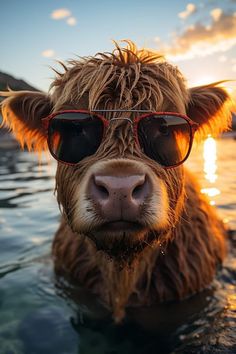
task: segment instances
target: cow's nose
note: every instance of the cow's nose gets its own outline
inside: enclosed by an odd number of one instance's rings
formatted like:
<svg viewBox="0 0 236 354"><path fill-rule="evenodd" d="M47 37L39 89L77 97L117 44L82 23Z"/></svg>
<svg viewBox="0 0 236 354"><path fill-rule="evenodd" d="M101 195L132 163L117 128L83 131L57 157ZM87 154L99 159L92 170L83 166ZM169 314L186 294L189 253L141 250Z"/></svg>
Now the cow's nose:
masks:
<svg viewBox="0 0 236 354"><path fill-rule="evenodd" d="M144 174L137 175L120 176L100 175L93 175L90 185L90 195L93 200L100 210L101 215L108 221L124 220L137 222L141 212L141 207L144 203L145 200L150 193L150 184L146 175Z"/></svg>

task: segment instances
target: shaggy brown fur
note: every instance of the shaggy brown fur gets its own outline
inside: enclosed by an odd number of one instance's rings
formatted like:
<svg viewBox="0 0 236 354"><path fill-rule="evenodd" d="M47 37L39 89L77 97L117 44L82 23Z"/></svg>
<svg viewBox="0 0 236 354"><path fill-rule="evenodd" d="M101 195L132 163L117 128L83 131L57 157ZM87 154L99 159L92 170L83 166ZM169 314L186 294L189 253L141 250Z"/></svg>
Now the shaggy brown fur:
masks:
<svg viewBox="0 0 236 354"><path fill-rule="evenodd" d="M97 295L112 312L115 319L120 320L124 315L126 306L148 305L185 298L203 289L212 281L217 267L223 260L226 253L225 232L223 225L202 195L194 177L182 167L166 170L143 154L136 146L130 125L123 121L117 121L110 124L103 142L95 154L84 159L75 167L67 166L59 163L56 176L56 189L59 204L63 212L63 219L54 239L53 252L56 272L88 288ZM64 67L64 73L58 73L51 87L51 94L24 92L8 92L2 94L8 97L2 104L4 123L14 131L21 144L38 151L46 150L46 135L40 123L41 119L52 112L67 109L137 109L157 111L171 111L186 114L200 125L196 138L201 139L209 134L216 135L225 130L229 129L231 117L229 96L217 83L188 89L182 76L177 67L170 65L162 55L146 50L138 50L132 42L128 42L127 48L121 48L117 45L113 53L100 53L95 56L69 61ZM141 215L142 230L135 232L120 232L109 234L99 234L98 228L104 221L87 196L88 181L93 174L103 171L112 174L145 171L152 186L152 194L142 208ZM106 113L106 119L128 115L117 113Z"/></svg>

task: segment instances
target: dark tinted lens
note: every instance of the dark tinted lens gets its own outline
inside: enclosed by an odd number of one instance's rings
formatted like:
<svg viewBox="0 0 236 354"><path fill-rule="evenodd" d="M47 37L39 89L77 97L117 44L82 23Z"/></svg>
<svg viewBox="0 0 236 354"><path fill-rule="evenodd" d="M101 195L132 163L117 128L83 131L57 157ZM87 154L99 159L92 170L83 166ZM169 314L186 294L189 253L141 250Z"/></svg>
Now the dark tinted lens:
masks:
<svg viewBox="0 0 236 354"><path fill-rule="evenodd" d="M191 135L190 125L185 119L174 115L151 115L139 121L138 126L138 137L140 145L146 155L162 165L168 167L176 165L182 162L186 157L190 149Z"/></svg>
<svg viewBox="0 0 236 354"><path fill-rule="evenodd" d="M52 154L58 159L65 162L75 164L77 163L87 156L92 155L96 152L102 140L103 134L103 123L97 116L86 113L72 112L59 114L50 121L48 135L49 133L49 147Z"/></svg>

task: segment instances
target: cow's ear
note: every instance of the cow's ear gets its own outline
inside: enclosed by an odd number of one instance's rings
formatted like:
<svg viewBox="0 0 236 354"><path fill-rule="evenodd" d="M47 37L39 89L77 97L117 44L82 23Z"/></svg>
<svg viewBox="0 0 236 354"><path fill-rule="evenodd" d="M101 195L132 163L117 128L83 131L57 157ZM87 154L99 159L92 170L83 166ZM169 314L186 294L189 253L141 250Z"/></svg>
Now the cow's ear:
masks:
<svg viewBox="0 0 236 354"><path fill-rule="evenodd" d="M222 88L217 86L220 83L213 83L213 84L190 88L189 93L190 98L187 109L187 115L195 122L199 124L199 128L197 132L197 138L204 138L209 135L213 136L217 136L221 133L230 129L232 120L232 113L233 103L227 91Z"/></svg>
<svg viewBox="0 0 236 354"><path fill-rule="evenodd" d="M0 96L7 97L2 101L1 105L3 120L3 125L9 128L14 134L16 138L20 143L22 147L27 146L28 150L32 150L40 152L47 149L47 140L46 133L43 128L41 120L50 114L52 110L52 104L49 96L41 92L25 91L9 91L5 92L0 92Z"/></svg>

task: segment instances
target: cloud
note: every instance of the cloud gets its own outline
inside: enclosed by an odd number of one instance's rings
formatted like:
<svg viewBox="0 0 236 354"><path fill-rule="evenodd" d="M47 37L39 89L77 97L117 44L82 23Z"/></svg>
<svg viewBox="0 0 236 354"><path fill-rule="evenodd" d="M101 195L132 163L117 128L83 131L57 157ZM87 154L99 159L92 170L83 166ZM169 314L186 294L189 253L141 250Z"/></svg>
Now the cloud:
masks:
<svg viewBox="0 0 236 354"><path fill-rule="evenodd" d="M220 16L219 15L216 21L213 17L212 24L207 26L201 23L197 23L193 26L188 27L185 31L173 38L171 45L165 46L161 48L169 59L174 60L179 60L190 59L196 57L203 57L218 52L225 52L236 45L236 13L228 14L222 12Z"/></svg>
<svg viewBox="0 0 236 354"><path fill-rule="evenodd" d="M58 20L63 19L67 17L71 16L71 11L65 8L62 8L54 10L51 14L51 18L55 20Z"/></svg>
<svg viewBox="0 0 236 354"><path fill-rule="evenodd" d="M218 59L219 62L223 62L222 63L227 61L227 57L225 55L221 55Z"/></svg>
<svg viewBox="0 0 236 354"><path fill-rule="evenodd" d="M191 3L190 3L188 4L187 5L185 11L179 13L178 15L181 19L185 19L195 12L196 12L197 8L195 7L197 6Z"/></svg>
<svg viewBox="0 0 236 354"><path fill-rule="evenodd" d="M234 64L232 68L232 71L236 72L236 64Z"/></svg>
<svg viewBox="0 0 236 354"><path fill-rule="evenodd" d="M214 21L218 21L220 18L223 12L224 11L220 8L217 8L213 9L210 13L210 14Z"/></svg>
<svg viewBox="0 0 236 354"><path fill-rule="evenodd" d="M77 23L77 21L75 17L69 17L66 21L68 25L73 26L75 26Z"/></svg>
<svg viewBox="0 0 236 354"><path fill-rule="evenodd" d="M77 20L76 19L72 14L70 10L65 8L55 9L51 14L51 18L55 20L65 20L67 24L71 26L75 26L77 24Z"/></svg>
<svg viewBox="0 0 236 354"><path fill-rule="evenodd" d="M41 53L42 56L48 58L54 57L55 55L55 51L52 49L49 49L45 50L42 52Z"/></svg>

